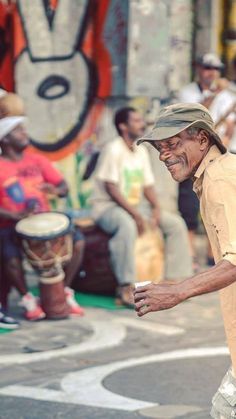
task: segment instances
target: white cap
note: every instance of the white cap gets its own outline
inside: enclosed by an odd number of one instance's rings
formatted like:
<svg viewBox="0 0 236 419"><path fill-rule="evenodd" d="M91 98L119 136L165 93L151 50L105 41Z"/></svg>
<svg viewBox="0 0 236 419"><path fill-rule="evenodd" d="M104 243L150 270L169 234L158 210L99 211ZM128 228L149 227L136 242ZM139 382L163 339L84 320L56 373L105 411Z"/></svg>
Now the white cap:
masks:
<svg viewBox="0 0 236 419"><path fill-rule="evenodd" d="M215 69L222 70L224 67L224 63L220 60L219 56L213 53L207 53L197 59L197 64L198 64L203 67L207 67Z"/></svg>
<svg viewBox="0 0 236 419"><path fill-rule="evenodd" d="M11 116L7 117L0 119L0 141L7 135L18 125L25 122L26 121L26 117L22 116Z"/></svg>

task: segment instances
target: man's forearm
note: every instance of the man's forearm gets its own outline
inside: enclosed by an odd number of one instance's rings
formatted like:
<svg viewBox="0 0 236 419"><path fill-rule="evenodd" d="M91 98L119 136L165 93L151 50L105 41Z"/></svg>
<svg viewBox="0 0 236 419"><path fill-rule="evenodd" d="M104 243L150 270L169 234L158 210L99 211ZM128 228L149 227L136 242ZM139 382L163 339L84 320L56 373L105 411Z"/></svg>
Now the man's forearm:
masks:
<svg viewBox="0 0 236 419"><path fill-rule="evenodd" d="M159 210L159 206L156 192L154 186L146 186L144 189L144 195L147 200L151 206L152 208L157 209Z"/></svg>
<svg viewBox="0 0 236 419"><path fill-rule="evenodd" d="M225 260L221 260L215 267L211 268L204 272L179 283L175 284L168 284L168 281L158 284L151 284L137 288L134 292L135 304L135 308L139 317L140 317L152 311L157 311L169 309L188 299L189 298L208 293L220 290L230 285L236 281L236 266Z"/></svg>
<svg viewBox="0 0 236 419"><path fill-rule="evenodd" d="M18 216L18 213L11 211L5 210L4 208L0 208L0 218L3 219L12 220L14 221L18 219L17 214Z"/></svg>
<svg viewBox="0 0 236 419"><path fill-rule="evenodd" d="M181 298L183 300L196 296L220 290L230 285L236 281L236 266L232 264L226 260L222 260L213 267L205 271L190 278L185 280L179 284L180 288Z"/></svg>

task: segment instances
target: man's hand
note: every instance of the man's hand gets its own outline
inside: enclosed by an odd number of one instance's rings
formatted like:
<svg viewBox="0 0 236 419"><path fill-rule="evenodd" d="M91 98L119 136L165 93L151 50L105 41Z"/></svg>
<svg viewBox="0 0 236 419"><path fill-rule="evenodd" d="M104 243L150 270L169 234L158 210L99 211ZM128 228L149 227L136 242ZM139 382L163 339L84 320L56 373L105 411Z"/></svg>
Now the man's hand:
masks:
<svg viewBox="0 0 236 419"><path fill-rule="evenodd" d="M39 189L46 194L50 194L51 195L56 196L58 195L58 191L56 187L53 185L49 183L44 183L40 185L39 184L38 189Z"/></svg>
<svg viewBox="0 0 236 419"><path fill-rule="evenodd" d="M135 221L137 228L139 236L140 234L141 236L144 232L146 228L146 223L143 217L137 212L136 212L132 215Z"/></svg>
<svg viewBox="0 0 236 419"><path fill-rule="evenodd" d="M160 284L151 284L143 287L139 287L134 291L135 309L137 312L137 316L141 317L149 312L158 311L169 309L177 305L183 301L181 289L181 284L174 284L162 283Z"/></svg>
<svg viewBox="0 0 236 419"><path fill-rule="evenodd" d="M13 220L14 221L20 221L22 219L34 214L33 210L31 209L27 210L26 210L19 212L13 212L9 215L9 219Z"/></svg>

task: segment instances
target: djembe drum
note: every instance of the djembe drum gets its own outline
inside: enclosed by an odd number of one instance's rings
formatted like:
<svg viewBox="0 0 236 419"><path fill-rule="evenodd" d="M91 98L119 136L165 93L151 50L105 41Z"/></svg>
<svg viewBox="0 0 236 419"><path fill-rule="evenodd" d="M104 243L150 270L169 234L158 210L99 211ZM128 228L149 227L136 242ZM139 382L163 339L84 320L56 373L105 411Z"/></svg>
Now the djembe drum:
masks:
<svg viewBox="0 0 236 419"><path fill-rule="evenodd" d="M117 286L117 282L111 268L110 262L109 247L108 243L111 236L102 231L90 218L73 219L74 224L78 226L84 235L86 244L84 256L81 268L73 282L73 288L80 292L100 295L111 296L115 295Z"/></svg>
<svg viewBox="0 0 236 419"><path fill-rule="evenodd" d="M137 281L150 281L155 283L159 283L163 280L164 272L164 242L161 230L157 227L152 230L147 224L145 232L137 238L135 246L135 259L136 267Z"/></svg>
<svg viewBox="0 0 236 419"><path fill-rule="evenodd" d="M89 218L76 218L73 223L79 226L85 237L86 242L84 258L81 269L73 283L73 287L78 291L88 293L112 296L115 295L118 284L112 271L110 259L109 244L109 240L112 236L104 232ZM135 248L136 281L151 281L157 283L163 279L164 267L164 248L162 235L160 230L156 227L154 230L147 226L145 233L137 238Z"/></svg>
<svg viewBox="0 0 236 419"><path fill-rule="evenodd" d="M64 289L64 275L63 266L72 258L73 245L71 231L71 223L69 217L61 213L53 212L47 212L33 215L19 221L16 225L16 231L21 240L22 247L27 260L34 269L39 273L40 281L40 292L41 304L47 318L54 319L66 318L69 314L69 308L67 304Z"/></svg>

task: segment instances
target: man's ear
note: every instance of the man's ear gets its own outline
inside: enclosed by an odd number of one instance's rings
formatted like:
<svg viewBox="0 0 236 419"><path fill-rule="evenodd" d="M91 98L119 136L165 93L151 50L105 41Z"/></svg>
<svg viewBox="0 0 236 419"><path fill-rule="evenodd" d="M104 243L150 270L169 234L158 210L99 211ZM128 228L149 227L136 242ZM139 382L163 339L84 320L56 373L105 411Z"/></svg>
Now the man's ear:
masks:
<svg viewBox="0 0 236 419"><path fill-rule="evenodd" d="M6 144L10 141L8 141L8 137L6 136L1 140L0 144Z"/></svg>
<svg viewBox="0 0 236 419"><path fill-rule="evenodd" d="M122 132L126 130L126 124L124 123L120 123L119 126L120 131L122 131Z"/></svg>
<svg viewBox="0 0 236 419"><path fill-rule="evenodd" d="M198 134L200 146L200 150L203 151L209 146L210 142L209 133L205 130L203 129L199 131L199 136Z"/></svg>

